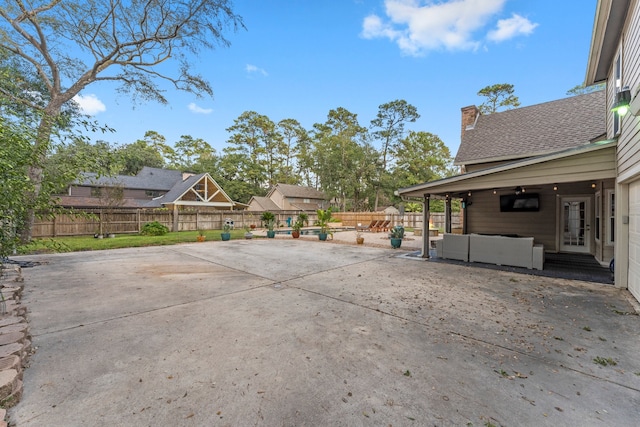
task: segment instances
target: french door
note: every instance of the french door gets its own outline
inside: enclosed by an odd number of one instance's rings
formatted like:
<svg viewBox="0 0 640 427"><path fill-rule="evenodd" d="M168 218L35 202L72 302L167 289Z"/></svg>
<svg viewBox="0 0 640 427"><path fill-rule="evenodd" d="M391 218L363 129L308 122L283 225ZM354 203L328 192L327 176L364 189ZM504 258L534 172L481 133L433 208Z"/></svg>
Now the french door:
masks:
<svg viewBox="0 0 640 427"><path fill-rule="evenodd" d="M560 222L561 226L560 245L560 250L564 252L586 253L590 252L591 231L590 214L590 199L586 197L563 197L561 200L561 215Z"/></svg>

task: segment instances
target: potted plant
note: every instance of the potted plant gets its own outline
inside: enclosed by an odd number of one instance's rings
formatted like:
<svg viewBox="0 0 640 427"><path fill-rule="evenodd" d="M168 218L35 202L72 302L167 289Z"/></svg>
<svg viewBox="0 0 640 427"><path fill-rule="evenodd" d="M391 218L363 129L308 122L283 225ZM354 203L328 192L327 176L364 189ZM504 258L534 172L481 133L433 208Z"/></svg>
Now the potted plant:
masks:
<svg viewBox="0 0 640 427"><path fill-rule="evenodd" d="M276 233L275 232L274 228L276 223L275 224L275 219L271 219L266 222L267 233L267 237L270 238L274 238Z"/></svg>
<svg viewBox="0 0 640 427"><path fill-rule="evenodd" d="M254 228L252 227L246 226L244 227L245 231L245 236L244 234L245 239L252 239L253 237L253 233L250 231Z"/></svg>
<svg viewBox="0 0 640 427"><path fill-rule="evenodd" d="M404 234L405 231L403 226L401 225L396 225L398 226L393 227L390 232L390 240L392 248L399 248L401 245Z"/></svg>
<svg viewBox="0 0 640 427"><path fill-rule="evenodd" d="M269 238L273 238L275 237L275 233L274 228L276 224L275 217L274 213L273 213L269 211L264 211L266 212L263 212L260 218L263 224L267 229L267 237Z"/></svg>
<svg viewBox="0 0 640 427"><path fill-rule="evenodd" d="M292 228L292 237L295 238L299 238L301 229L305 224L308 224L308 215L305 213L300 213L297 218L297 220L293 223Z"/></svg>
<svg viewBox="0 0 640 427"><path fill-rule="evenodd" d="M223 227L223 232L222 230L221 237L222 241L226 241L230 240L231 236L230 232L231 228L231 225L226 223L225 223Z"/></svg>
<svg viewBox="0 0 640 427"><path fill-rule="evenodd" d="M326 241L329 230L329 223L331 220L331 208L324 210L321 209L317 210L317 218L316 225L320 227L319 240Z"/></svg>
<svg viewBox="0 0 640 427"><path fill-rule="evenodd" d="M358 245L362 245L364 242L364 238L361 231L356 231L356 242Z"/></svg>
<svg viewBox="0 0 640 427"><path fill-rule="evenodd" d="M269 211L264 211L266 212L263 212L260 218L261 221L266 228L267 226L267 225L269 221L274 221L275 223L275 214Z"/></svg>
<svg viewBox="0 0 640 427"><path fill-rule="evenodd" d="M206 238L205 233L204 235L204 230L200 229L198 229L197 242L204 242Z"/></svg>

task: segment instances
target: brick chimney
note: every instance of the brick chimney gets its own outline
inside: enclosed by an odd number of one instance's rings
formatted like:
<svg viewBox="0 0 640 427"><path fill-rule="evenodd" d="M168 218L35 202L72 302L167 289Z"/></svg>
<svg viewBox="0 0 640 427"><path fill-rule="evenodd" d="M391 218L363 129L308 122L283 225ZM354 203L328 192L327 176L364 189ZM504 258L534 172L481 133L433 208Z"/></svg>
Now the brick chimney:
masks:
<svg viewBox="0 0 640 427"><path fill-rule="evenodd" d="M475 126L476 120L480 113L478 109L475 105L465 107L461 108L461 140L467 130L471 130Z"/></svg>

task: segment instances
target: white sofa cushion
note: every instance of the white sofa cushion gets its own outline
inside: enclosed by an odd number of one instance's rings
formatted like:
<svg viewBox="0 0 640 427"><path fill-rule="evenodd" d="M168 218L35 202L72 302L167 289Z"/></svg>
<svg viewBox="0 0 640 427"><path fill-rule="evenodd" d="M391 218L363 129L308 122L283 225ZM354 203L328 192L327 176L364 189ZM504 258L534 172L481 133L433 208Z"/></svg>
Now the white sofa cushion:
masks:
<svg viewBox="0 0 640 427"><path fill-rule="evenodd" d="M438 254L444 258L466 261L469 261L469 235L445 234L444 233L442 241L442 255Z"/></svg>
<svg viewBox="0 0 640 427"><path fill-rule="evenodd" d="M469 246L469 261L474 262L479 262L502 265L525 267L530 269L533 268L533 237L511 237L471 234Z"/></svg>

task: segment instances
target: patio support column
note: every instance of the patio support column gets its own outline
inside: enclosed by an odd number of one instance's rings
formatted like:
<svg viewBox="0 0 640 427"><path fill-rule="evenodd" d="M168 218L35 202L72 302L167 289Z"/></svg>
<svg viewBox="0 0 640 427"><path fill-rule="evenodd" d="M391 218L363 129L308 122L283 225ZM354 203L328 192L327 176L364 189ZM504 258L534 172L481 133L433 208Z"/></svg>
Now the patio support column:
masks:
<svg viewBox="0 0 640 427"><path fill-rule="evenodd" d="M430 210L429 203L430 201L429 194L425 194L424 197L423 216L422 220L423 222L422 245L422 249L421 258L430 258L429 253L430 246L429 237L429 230Z"/></svg>
<svg viewBox="0 0 640 427"><path fill-rule="evenodd" d="M451 225L451 198L447 195L446 199L445 200L445 233L451 233L452 226Z"/></svg>

